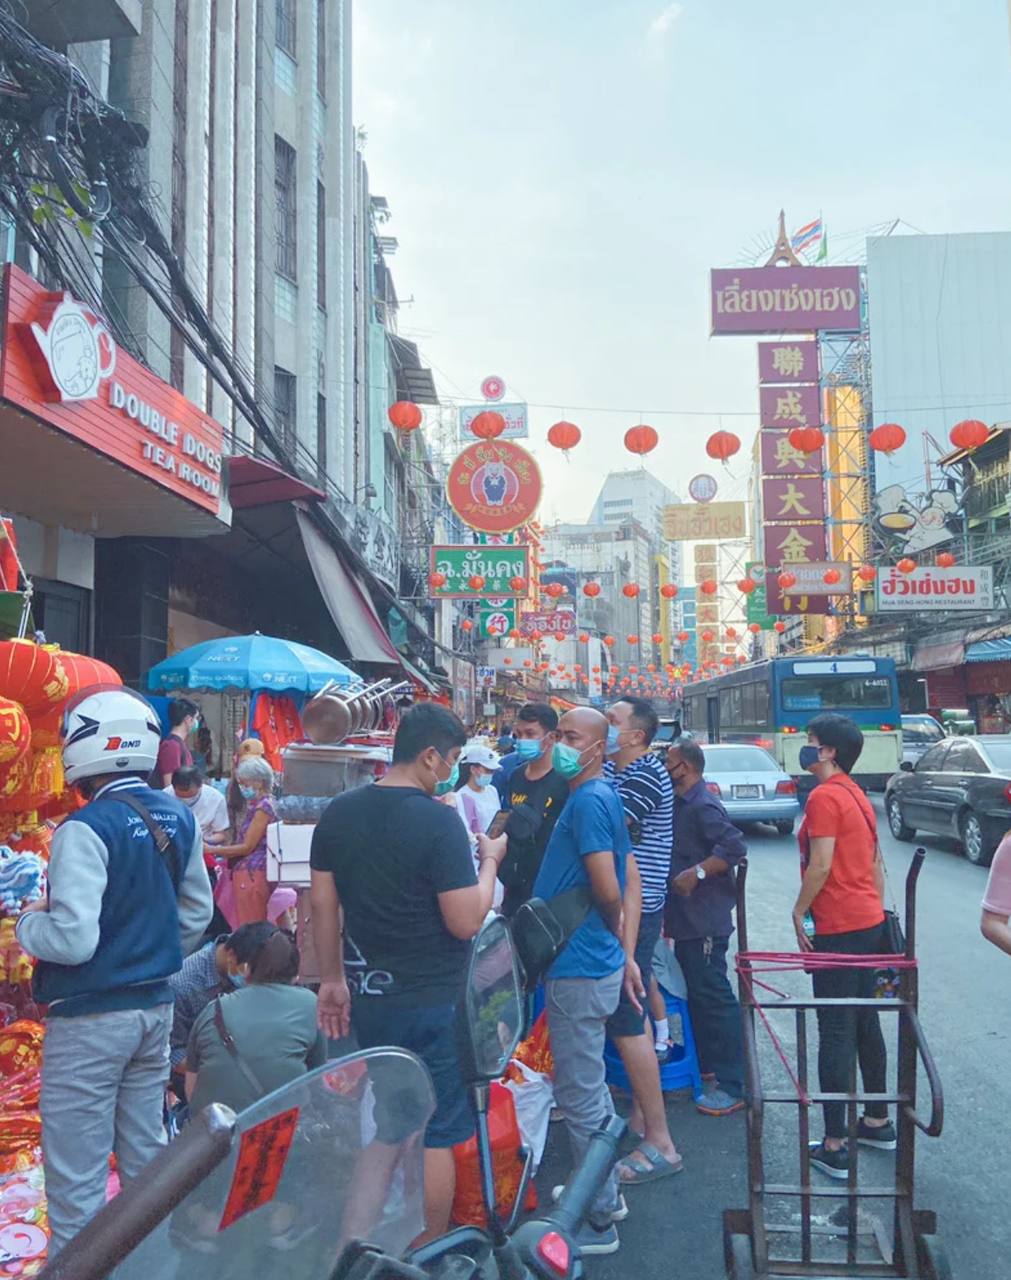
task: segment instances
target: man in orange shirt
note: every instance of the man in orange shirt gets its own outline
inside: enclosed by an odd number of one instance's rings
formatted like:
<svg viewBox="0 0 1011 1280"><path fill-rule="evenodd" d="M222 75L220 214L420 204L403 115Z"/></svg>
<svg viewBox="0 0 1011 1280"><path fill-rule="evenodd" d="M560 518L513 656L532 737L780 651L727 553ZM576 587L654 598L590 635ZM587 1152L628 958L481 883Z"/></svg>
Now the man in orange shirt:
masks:
<svg viewBox="0 0 1011 1280"><path fill-rule="evenodd" d="M808 745L801 749L800 764L819 780L808 800L798 837L802 859L803 881L793 912L793 921L800 950L855 954L882 954L888 951L883 903L884 879L874 811L863 790L849 777L863 747L863 735L855 722L841 715L826 714L815 717L808 726ZM854 1059L858 1056L865 1092L886 1093L886 1052L877 1012L872 1009L822 1008L818 1009L819 1040L819 1081L822 1092L847 1093ZM833 1178L846 1179L849 1168L845 1103L824 1103L825 1138L811 1148L811 1163ZM868 999L874 992L874 970L867 968L818 970L812 978L816 998ZM857 1127L858 1142L888 1151L896 1147L896 1134L884 1103L868 1103ZM804 919L811 912L815 933L809 938Z"/></svg>

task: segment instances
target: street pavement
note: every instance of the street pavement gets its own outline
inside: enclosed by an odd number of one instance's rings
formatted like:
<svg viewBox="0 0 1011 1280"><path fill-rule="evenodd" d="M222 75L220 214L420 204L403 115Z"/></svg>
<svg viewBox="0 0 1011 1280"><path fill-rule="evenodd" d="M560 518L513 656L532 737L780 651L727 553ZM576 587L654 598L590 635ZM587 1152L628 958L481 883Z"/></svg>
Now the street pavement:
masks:
<svg viewBox="0 0 1011 1280"><path fill-rule="evenodd" d="M984 941L979 932L980 905L987 872L966 862L954 842L930 836L922 842L929 852L919 881L918 916L922 1026L938 1064L945 1092L945 1122L943 1136L932 1140L918 1133L916 1203L939 1213L939 1232L958 1280L986 1280L1011 1273L1008 1256L1011 1171L1007 1134L1011 1089L1008 1053L1011 1030L1011 960ZM724 1275L721 1214L724 1208L744 1208L748 1202L744 1115L721 1119L699 1116L686 1093L667 1097L671 1129L685 1162L685 1172L658 1183L628 1189L629 1218L618 1227L622 1246L615 1256L588 1259L588 1276L607 1280L633 1276L715 1280ZM800 869L795 838L777 836L769 827L749 828L749 943L753 950L796 950L790 916ZM768 1107L765 1120L767 1173L780 1182L799 1182L796 1108ZM899 844L889 835L878 795L874 800L891 887L902 902L905 876L915 845ZM564 1177L569 1164L564 1125L555 1123L537 1182L544 1196ZM790 1089L790 1081L765 1032L759 1028L763 1078L780 1092ZM891 1181L893 1155L861 1151L860 1171L877 1185ZM774 1024L789 1058L795 1061L792 1015L781 1015ZM800 973L772 977L778 987L801 993L810 981ZM890 1075L894 1068L894 1018L884 1020ZM929 1092L921 1070L919 1092L921 1115L929 1111ZM813 1070L818 1035L812 1025L809 1040ZM812 1112L812 1135L821 1135L820 1113ZM830 1181L814 1171L813 1177L826 1186ZM788 1209L776 1204L780 1220Z"/></svg>

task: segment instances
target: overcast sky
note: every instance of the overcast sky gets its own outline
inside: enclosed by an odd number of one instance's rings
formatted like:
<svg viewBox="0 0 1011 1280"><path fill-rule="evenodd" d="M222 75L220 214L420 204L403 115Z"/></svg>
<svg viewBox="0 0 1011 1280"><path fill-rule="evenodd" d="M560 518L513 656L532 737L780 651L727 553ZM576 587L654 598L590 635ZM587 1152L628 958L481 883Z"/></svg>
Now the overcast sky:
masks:
<svg viewBox="0 0 1011 1280"><path fill-rule="evenodd" d="M354 0L355 122L366 131L372 189L389 200L399 250L392 264L402 300L401 333L418 341L446 400L476 400L483 375L501 374L511 396L531 403L531 446L546 473L542 519L586 519L604 472L635 464L620 441L640 416L661 434L649 468L680 493L694 473L709 469L721 480L721 497L743 496L757 408L755 339L708 337L708 267L736 264L771 239L781 205L791 229L823 214L833 261L860 242L854 234L897 218L929 233L1011 229L1011 61L1006 0L492 0ZM745 445L727 472L705 458L705 438L721 426L740 435ZM583 428L583 442L566 460L545 444L546 429L563 415Z"/></svg>

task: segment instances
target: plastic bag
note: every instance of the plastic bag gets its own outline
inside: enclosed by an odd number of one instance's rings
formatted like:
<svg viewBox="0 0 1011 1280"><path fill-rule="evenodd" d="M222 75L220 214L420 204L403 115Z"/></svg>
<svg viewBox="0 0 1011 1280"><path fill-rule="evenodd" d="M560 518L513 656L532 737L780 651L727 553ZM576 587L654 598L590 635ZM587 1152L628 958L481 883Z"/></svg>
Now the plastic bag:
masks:
<svg viewBox="0 0 1011 1280"><path fill-rule="evenodd" d="M521 1138L512 1094L508 1086L493 1081L490 1087L488 1125L492 1156L496 1202L499 1213L505 1217L511 1212L521 1177L523 1164L520 1154ZM471 1225L484 1228L487 1224L483 1204L477 1143L476 1136L453 1147L456 1170L456 1186L451 1220L458 1225ZM536 1189L531 1181L524 1206L527 1213L537 1209Z"/></svg>
<svg viewBox="0 0 1011 1280"><path fill-rule="evenodd" d="M551 1077L535 1070L515 1058L511 1064L510 1077L503 1086L512 1093L516 1117L523 1143L532 1151L535 1171L539 1165L546 1145L551 1111L554 1099ZM517 1070L522 1078L518 1081L515 1074Z"/></svg>

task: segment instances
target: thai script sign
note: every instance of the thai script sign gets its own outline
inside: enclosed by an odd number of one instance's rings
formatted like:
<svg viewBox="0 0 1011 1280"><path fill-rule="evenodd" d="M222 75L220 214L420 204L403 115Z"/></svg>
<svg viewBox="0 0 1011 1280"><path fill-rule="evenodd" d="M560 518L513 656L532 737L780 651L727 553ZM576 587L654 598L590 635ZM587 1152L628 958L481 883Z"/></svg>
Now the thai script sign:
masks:
<svg viewBox="0 0 1011 1280"><path fill-rule="evenodd" d="M705 539L725 540L744 538L747 528L744 502L709 502L705 503L671 505L663 509L664 538L669 541L697 541Z"/></svg>
<svg viewBox="0 0 1011 1280"><path fill-rule="evenodd" d="M791 564L789 570L797 580L793 585L782 589L785 595L841 595L853 593L852 565L845 561L833 562L819 561L806 564ZM833 582L825 582L825 574L831 575L838 574L838 580Z"/></svg>
<svg viewBox="0 0 1011 1280"><path fill-rule="evenodd" d="M475 405L461 406L459 410L460 430L461 440L468 441L475 438L470 428L475 417L489 410L501 414L505 421L505 429L496 439L503 440L527 438L529 434L528 426L527 407L526 403L486 403Z"/></svg>
<svg viewBox="0 0 1011 1280"><path fill-rule="evenodd" d="M818 384L790 386L760 386L760 426L765 427L778 427L786 429L809 426L819 426L821 422L820 393Z"/></svg>
<svg viewBox="0 0 1011 1280"><path fill-rule="evenodd" d="M560 610L551 613L543 612L525 612L521 614L519 626L522 633L529 636L536 632L547 634L558 632L568 635L576 632L576 617L574 612L570 610Z"/></svg>
<svg viewBox="0 0 1011 1280"><path fill-rule="evenodd" d="M430 587L432 598L473 598L479 594L494 597L513 597L526 593L526 585L519 592L510 585L510 578L523 578L525 585L529 571L529 550L527 546L486 547L475 545L443 545L432 547L430 553L431 571L443 574L446 578L446 584L440 588ZM468 586L468 581L473 575L485 579L478 592Z"/></svg>
<svg viewBox="0 0 1011 1280"><path fill-rule="evenodd" d="M987 610L994 608L993 569L989 566L957 566L948 570L932 566L919 566L907 575L895 569L880 572L875 585L876 608L879 613L912 611Z"/></svg>
<svg viewBox="0 0 1011 1280"><path fill-rule="evenodd" d="M776 383L799 383L818 382L818 349L816 341L778 341L758 344L759 364L759 380L761 384Z"/></svg>
<svg viewBox="0 0 1011 1280"><path fill-rule="evenodd" d="M769 476L778 475L808 474L822 476L824 469L824 450L820 448L815 453L805 454L794 448L789 439L789 432L785 430L779 431L764 429L760 434L761 465L763 474Z"/></svg>
<svg viewBox="0 0 1011 1280"><path fill-rule="evenodd" d="M719 334L808 332L814 330L858 330L860 326L860 284L858 267L774 267L715 269L711 271L711 333Z"/></svg>
<svg viewBox="0 0 1011 1280"><path fill-rule="evenodd" d="M763 479L761 483L762 491L762 512L765 523L787 520L823 519L826 514L824 486L821 477L790 476Z"/></svg>
<svg viewBox="0 0 1011 1280"><path fill-rule="evenodd" d="M452 463L446 483L447 499L458 516L471 528L489 533L509 533L528 522L537 511L542 491L542 479L535 460L526 450L508 441L497 439L489 442L476 443L465 448Z"/></svg>

